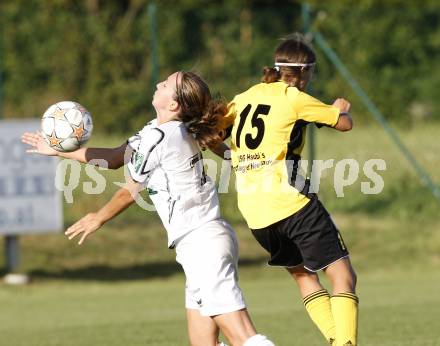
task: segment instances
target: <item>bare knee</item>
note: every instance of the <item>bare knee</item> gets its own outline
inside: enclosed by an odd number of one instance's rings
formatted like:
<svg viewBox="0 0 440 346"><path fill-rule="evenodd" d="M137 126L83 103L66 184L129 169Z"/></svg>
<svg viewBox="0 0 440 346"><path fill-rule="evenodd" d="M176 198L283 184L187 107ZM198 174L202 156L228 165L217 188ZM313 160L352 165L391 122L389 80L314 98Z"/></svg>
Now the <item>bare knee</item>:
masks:
<svg viewBox="0 0 440 346"><path fill-rule="evenodd" d="M333 289L335 293L346 292L355 292L357 277L354 271L350 272L343 273L339 276L336 277L331 280L332 282Z"/></svg>
<svg viewBox="0 0 440 346"><path fill-rule="evenodd" d="M333 264L324 270L331 283L333 288L333 293L351 292L355 294L355 290L357 281L357 276L349 260L348 259L344 259Z"/></svg>
<svg viewBox="0 0 440 346"><path fill-rule="evenodd" d="M351 264L349 263L348 269L346 274L347 276L346 280L348 285L351 287L353 292L354 292L356 287L357 281L357 277L356 273L353 268Z"/></svg>
<svg viewBox="0 0 440 346"><path fill-rule="evenodd" d="M291 268L286 268L298 285L300 292L302 297L306 297L306 296L315 292L323 288L319 282L319 278L317 274L309 271L302 267L295 267Z"/></svg>
<svg viewBox="0 0 440 346"><path fill-rule="evenodd" d="M198 310L191 309L187 309L188 331L189 340L191 346L216 346L219 334L219 330L217 326L211 317L206 316L202 316Z"/></svg>

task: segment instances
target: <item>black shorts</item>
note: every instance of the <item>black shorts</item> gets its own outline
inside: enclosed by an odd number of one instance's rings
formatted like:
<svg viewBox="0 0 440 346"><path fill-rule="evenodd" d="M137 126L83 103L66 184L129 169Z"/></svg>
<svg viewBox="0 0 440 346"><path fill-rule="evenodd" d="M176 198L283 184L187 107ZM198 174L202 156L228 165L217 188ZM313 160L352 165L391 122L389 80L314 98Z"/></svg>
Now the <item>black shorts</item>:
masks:
<svg viewBox="0 0 440 346"><path fill-rule="evenodd" d="M348 251L340 235L329 214L317 197L313 196L307 205L297 212L289 217L269 226L259 229L252 229L252 233L259 243L264 248L269 252L271 257L268 264L275 266L293 267L302 264L307 270L316 271L323 269L332 263L344 257L348 256Z"/></svg>

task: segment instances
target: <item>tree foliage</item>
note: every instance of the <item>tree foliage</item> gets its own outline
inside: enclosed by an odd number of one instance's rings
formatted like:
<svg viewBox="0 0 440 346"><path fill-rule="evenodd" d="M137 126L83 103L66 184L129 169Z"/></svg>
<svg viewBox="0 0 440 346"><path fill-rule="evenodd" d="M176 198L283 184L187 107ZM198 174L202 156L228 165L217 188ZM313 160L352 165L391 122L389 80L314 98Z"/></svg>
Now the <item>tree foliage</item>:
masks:
<svg viewBox="0 0 440 346"><path fill-rule="evenodd" d="M126 132L134 131L154 115L151 103L154 86L152 82L152 36L148 13L149 0L102 1L98 0L3 0L0 4L0 20L2 39L1 65L4 84L4 113L6 117L39 117L50 104L62 100L71 99L82 103L92 112L97 130ZM313 29L320 31L387 118L407 124L425 118L440 118L440 100L436 95L440 82L439 56L440 50L440 5L437 1L411 2L402 0L321 1L310 1ZM161 78L178 69L194 70L202 74L214 90L229 98L258 81L263 67L273 63L273 51L280 37L303 28L300 1L227 0L223 1L184 0L180 1L157 0L157 27L158 57ZM352 99L359 117L369 118L347 85L316 46L319 58L317 73L313 86L313 92L326 101L342 95Z"/></svg>

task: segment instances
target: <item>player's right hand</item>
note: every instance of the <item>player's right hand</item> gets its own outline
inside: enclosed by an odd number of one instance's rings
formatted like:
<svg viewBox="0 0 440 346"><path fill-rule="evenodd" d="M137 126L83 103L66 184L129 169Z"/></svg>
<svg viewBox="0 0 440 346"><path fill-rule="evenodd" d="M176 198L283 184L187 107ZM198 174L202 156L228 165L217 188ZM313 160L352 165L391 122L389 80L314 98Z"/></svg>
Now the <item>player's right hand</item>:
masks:
<svg viewBox="0 0 440 346"><path fill-rule="evenodd" d="M70 240L78 236L81 239L78 241L78 245L81 245L88 236L92 233L96 231L101 227L103 223L97 215L97 213L89 213L71 226L64 233L68 238Z"/></svg>
<svg viewBox="0 0 440 346"><path fill-rule="evenodd" d="M49 146L47 142L44 139L41 133L37 132L33 133L25 132L22 136L21 138L22 142L31 146L33 148L25 150L28 153L35 153L43 155L53 156L57 156L59 152Z"/></svg>

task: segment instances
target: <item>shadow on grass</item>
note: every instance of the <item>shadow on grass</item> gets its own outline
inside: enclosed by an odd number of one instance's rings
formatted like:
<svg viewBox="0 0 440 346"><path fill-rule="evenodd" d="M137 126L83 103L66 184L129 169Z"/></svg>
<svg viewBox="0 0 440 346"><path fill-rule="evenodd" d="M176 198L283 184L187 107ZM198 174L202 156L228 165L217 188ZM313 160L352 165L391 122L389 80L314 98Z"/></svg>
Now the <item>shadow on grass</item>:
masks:
<svg viewBox="0 0 440 346"><path fill-rule="evenodd" d="M33 280L48 279L52 280L105 281L119 281L144 280L158 278L166 278L183 272L181 266L175 262L157 262L155 263L148 263L123 267L115 267L104 265L94 265L85 267L70 269L52 270L36 269L32 270L27 273ZM239 262L239 268L258 266L264 264L268 260L264 257L259 258L242 258ZM1 274L5 274L4 267L0 271Z"/></svg>

